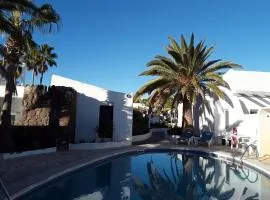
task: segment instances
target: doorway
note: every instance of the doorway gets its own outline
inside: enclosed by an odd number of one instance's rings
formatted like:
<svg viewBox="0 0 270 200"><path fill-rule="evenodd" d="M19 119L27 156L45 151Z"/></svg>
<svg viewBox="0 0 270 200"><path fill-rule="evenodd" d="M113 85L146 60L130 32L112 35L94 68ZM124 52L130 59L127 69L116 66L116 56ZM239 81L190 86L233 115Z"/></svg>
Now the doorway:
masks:
<svg viewBox="0 0 270 200"><path fill-rule="evenodd" d="M225 110L225 128L226 130L229 126L229 111L227 110Z"/></svg>
<svg viewBox="0 0 270 200"><path fill-rule="evenodd" d="M99 137L104 139L105 138L112 138L113 136L113 106L109 105L101 105L100 107L99 124L98 133Z"/></svg>

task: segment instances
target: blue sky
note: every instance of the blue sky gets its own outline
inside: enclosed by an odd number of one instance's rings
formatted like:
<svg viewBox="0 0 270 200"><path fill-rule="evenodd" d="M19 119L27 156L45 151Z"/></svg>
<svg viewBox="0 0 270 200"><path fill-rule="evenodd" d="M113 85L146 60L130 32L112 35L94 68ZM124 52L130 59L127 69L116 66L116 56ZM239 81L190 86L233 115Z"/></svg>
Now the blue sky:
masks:
<svg viewBox="0 0 270 200"><path fill-rule="evenodd" d="M52 4L62 17L62 24L59 32L55 34L35 37L41 43L48 43L54 46L59 56L57 68L51 68L49 72L45 74L45 82L50 83L51 73L57 74L113 90L125 92L134 92L149 79L142 77L137 77L139 73L146 69L146 63L152 59L158 54L166 56L165 48L168 43L168 35L178 39L182 33L189 38L193 31L197 40L206 39L207 44L215 46L216 50L212 58L220 58L224 60L229 60L242 65L245 70L270 71L270 2L266 0L249 1L245 0L228 0L224 1L214 0L115 0L79 0L75 1L53 0L38 0L37 3L47 2ZM30 73L27 78L30 80Z"/></svg>

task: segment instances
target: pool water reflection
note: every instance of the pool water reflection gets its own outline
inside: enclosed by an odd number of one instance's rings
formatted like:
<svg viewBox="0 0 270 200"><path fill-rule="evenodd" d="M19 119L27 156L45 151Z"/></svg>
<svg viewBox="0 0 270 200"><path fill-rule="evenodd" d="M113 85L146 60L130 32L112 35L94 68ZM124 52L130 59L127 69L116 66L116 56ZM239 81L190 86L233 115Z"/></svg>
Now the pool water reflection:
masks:
<svg viewBox="0 0 270 200"><path fill-rule="evenodd" d="M270 187L270 179L252 170L245 167L239 167L233 164L196 154L162 153L144 153L146 154L126 155L94 167L84 169L75 173L55 181L42 188L35 191L31 194L20 199L34 200L39 199L83 200L85 199L98 200L118 200L116 199L127 200L131 199L140 200L161 200L170 199L174 200L187 199L270 199L270 193L268 190Z"/></svg>

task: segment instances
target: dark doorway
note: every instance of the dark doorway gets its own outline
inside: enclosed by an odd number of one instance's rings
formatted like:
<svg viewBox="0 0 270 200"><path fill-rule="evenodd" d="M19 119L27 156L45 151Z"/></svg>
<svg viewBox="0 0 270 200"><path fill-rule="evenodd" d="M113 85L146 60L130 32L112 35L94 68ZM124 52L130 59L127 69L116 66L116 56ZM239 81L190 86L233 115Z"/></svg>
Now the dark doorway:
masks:
<svg viewBox="0 0 270 200"><path fill-rule="evenodd" d="M100 138L112 138L113 134L113 106L105 105L101 105L100 107L99 124L98 133Z"/></svg>
<svg viewBox="0 0 270 200"><path fill-rule="evenodd" d="M227 129L229 126L229 111L227 110L225 110L225 128Z"/></svg>

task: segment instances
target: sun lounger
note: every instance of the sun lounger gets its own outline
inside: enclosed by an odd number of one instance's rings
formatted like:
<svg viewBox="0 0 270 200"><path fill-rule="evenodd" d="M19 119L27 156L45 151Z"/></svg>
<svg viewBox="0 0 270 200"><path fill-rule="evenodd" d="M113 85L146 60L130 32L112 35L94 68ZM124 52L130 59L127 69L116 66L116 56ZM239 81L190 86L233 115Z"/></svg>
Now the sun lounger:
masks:
<svg viewBox="0 0 270 200"><path fill-rule="evenodd" d="M177 142L175 143L178 143L180 141L187 142L188 145L190 145L193 140L193 130L192 128L189 128L185 129L181 135L179 135L178 139L177 137Z"/></svg>
<svg viewBox="0 0 270 200"><path fill-rule="evenodd" d="M207 143L209 148L213 145L213 139L214 133L209 131L202 131L200 135L200 137L195 139L195 145L197 146L199 142L205 142Z"/></svg>

